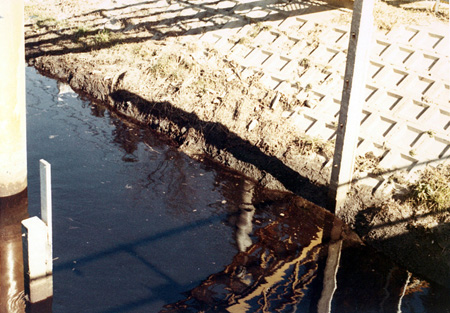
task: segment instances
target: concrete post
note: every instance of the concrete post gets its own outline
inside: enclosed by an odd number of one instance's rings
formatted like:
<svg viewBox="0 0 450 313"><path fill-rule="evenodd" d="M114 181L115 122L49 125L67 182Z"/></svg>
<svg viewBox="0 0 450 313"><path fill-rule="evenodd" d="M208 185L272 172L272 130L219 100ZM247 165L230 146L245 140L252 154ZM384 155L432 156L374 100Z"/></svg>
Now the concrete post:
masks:
<svg viewBox="0 0 450 313"><path fill-rule="evenodd" d="M48 263L47 256L47 227L43 221L37 217L32 217L22 221L23 243L24 268L25 276L25 292L29 297L29 302L32 304L42 302L52 298L53 292L52 276L47 274Z"/></svg>
<svg viewBox="0 0 450 313"><path fill-rule="evenodd" d="M25 97L25 59L24 55L23 0L2 0L0 7L0 40L1 44L0 55L0 197L5 197L17 194L24 190L27 185L26 140L26 120Z"/></svg>
<svg viewBox="0 0 450 313"><path fill-rule="evenodd" d="M369 59L369 54L373 28L373 12L374 0L355 0L354 4L353 13L347 57L346 67L337 134L328 199L328 209L335 212L338 215L340 209L344 203L351 184L353 175L355 154L360 125L362 108L364 101L366 75Z"/></svg>

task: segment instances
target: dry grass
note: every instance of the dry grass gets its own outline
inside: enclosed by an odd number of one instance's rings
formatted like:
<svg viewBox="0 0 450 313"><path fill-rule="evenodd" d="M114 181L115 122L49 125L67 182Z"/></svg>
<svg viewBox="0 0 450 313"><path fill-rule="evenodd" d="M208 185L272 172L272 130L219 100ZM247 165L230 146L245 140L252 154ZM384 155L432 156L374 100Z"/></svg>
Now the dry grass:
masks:
<svg viewBox="0 0 450 313"><path fill-rule="evenodd" d="M437 13L432 10L432 1L429 5L420 7L415 2L403 1L379 1L375 3L374 10L374 22L377 28L382 31L389 31L396 26L401 25L427 25L439 21L447 23L449 22L449 9L443 5ZM342 24L351 24L352 14L341 14L338 19L334 20L335 23Z"/></svg>
<svg viewBox="0 0 450 313"><path fill-rule="evenodd" d="M393 1L387 2L380 1L376 3L374 10L374 17L375 25L381 30L390 30L397 25L415 25L428 24L436 21L437 19L448 23L449 17L447 8L446 13L442 10L436 13L432 10L431 6L427 8L414 7L407 2L403 2L403 4L394 5Z"/></svg>
<svg viewBox="0 0 450 313"><path fill-rule="evenodd" d="M444 166L436 168L426 168L421 174L418 180L408 186L410 191L408 195L408 201L412 203L417 208L435 212L448 210L450 207L450 166Z"/></svg>

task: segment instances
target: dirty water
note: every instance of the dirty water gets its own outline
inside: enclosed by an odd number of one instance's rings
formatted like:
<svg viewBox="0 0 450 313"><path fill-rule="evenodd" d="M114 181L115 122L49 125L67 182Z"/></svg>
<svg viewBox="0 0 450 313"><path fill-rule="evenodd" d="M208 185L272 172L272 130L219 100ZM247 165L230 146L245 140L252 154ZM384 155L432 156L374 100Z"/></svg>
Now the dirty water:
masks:
<svg viewBox="0 0 450 313"><path fill-rule="evenodd" d="M450 312L450 302L446 291L411 274L364 245L329 213L300 198L260 189L242 176L219 168L207 162L200 163L182 154L166 140L149 131L120 120L106 108L82 99L66 86L37 74L33 68L27 68L27 86L29 199L29 216L39 215L39 191L38 160L43 158L52 164L54 240L54 286L53 313L96 312L317 312L329 306L332 312ZM11 259L19 260L20 229L17 225L27 212L19 211L8 219L4 210L0 215L2 226L0 267L3 284L0 293L0 301L15 304L22 285L18 275L12 275ZM336 275L329 276L335 258L340 264ZM6 223L14 226L9 228L15 236L6 236Z"/></svg>

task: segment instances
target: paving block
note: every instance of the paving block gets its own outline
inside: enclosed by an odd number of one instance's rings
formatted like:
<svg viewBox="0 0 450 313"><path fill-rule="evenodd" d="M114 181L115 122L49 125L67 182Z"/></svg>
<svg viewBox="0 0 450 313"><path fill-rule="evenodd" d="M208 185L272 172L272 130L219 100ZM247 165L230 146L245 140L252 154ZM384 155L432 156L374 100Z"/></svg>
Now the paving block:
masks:
<svg viewBox="0 0 450 313"><path fill-rule="evenodd" d="M380 39L376 39L372 49L371 52L371 57L377 59L383 60L384 61L385 56L389 54L390 53L386 51L389 51L391 47L391 43L388 42L388 41Z"/></svg>
<svg viewBox="0 0 450 313"><path fill-rule="evenodd" d="M254 66L261 67L273 54L273 53L266 51L263 50L259 48L253 48L244 58L242 61L242 65L247 67L250 66Z"/></svg>
<svg viewBox="0 0 450 313"><path fill-rule="evenodd" d="M449 130L450 126L450 110L442 109L438 109L430 119L431 120L433 121L433 130L437 131L438 132L446 132Z"/></svg>
<svg viewBox="0 0 450 313"><path fill-rule="evenodd" d="M271 45L279 36L280 38L280 33L273 31L261 31L255 38L255 42L259 43L257 44L263 47L267 47Z"/></svg>
<svg viewBox="0 0 450 313"><path fill-rule="evenodd" d="M302 113L304 114L299 114L299 118L298 118L296 123L299 128L305 133L307 134L317 121L317 119L313 117L308 115L307 113Z"/></svg>

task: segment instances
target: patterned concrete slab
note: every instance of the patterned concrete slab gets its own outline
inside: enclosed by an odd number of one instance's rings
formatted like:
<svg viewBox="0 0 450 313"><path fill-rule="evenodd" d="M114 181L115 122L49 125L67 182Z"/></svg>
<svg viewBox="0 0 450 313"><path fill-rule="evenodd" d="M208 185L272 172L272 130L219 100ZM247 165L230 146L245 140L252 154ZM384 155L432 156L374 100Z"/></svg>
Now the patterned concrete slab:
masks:
<svg viewBox="0 0 450 313"><path fill-rule="evenodd" d="M332 141L335 137L342 90L350 25L351 11L344 9L337 9L321 1L265 0L161 0L148 1L119 8L100 11L100 23L114 20L125 21L125 31L136 26L145 27L154 40L172 35L178 40L188 42L194 40L208 44L238 66L241 76L246 77L258 73L267 87L282 92L290 101L292 106L280 123L292 123L297 128L299 133ZM363 181L381 190L393 170L400 169L413 175L416 170L428 164L435 166L449 160L450 154L450 41L448 22L424 25L404 25L375 33L371 44L365 92L366 96L362 112L358 148L358 154L363 155L369 152L380 159L380 166L387 173L374 177L367 178Z"/></svg>

